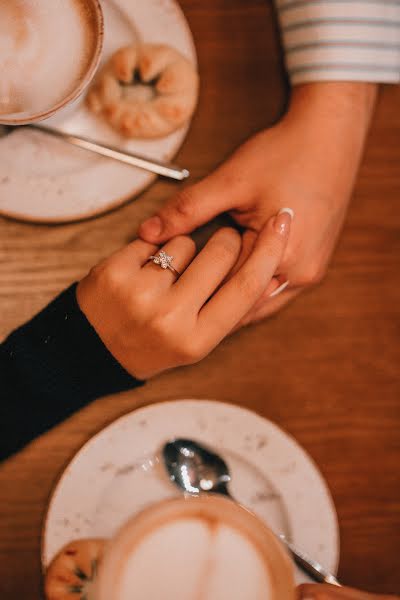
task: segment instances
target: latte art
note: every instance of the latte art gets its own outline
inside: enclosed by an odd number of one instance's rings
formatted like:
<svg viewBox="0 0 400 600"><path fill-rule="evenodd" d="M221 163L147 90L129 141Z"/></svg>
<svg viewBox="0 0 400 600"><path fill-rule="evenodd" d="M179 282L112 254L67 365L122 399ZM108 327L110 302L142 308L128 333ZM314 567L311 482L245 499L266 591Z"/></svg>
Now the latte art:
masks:
<svg viewBox="0 0 400 600"><path fill-rule="evenodd" d="M94 15L89 3L82 0L0 0L0 115L14 115L18 118L24 114L44 113L68 97L82 77L93 57L96 41L93 26Z"/></svg>
<svg viewBox="0 0 400 600"><path fill-rule="evenodd" d="M163 502L146 510L123 527L114 539L110 541L99 569L99 577L94 596L96 600L179 600L294 600L294 584L292 567L286 554L274 535L251 513L227 499L213 496L190 499L179 499Z"/></svg>
<svg viewBox="0 0 400 600"><path fill-rule="evenodd" d="M115 600L131 600L133 590L141 589L138 598L157 598L177 600L240 600L244 597L254 600L271 600L273 596L271 589L271 577L262 556L247 537L228 525L208 522L204 519L186 519L182 518L161 527L148 535L136 548L129 557L121 571L121 581L116 591ZM154 575L163 585L154 595L155 587Z"/></svg>

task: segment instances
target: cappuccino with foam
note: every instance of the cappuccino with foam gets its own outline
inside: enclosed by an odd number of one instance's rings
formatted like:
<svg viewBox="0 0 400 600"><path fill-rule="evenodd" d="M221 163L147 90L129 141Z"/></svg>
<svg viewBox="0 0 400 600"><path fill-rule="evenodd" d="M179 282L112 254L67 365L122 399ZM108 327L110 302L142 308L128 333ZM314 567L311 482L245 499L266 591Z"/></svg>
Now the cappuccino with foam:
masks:
<svg viewBox="0 0 400 600"><path fill-rule="evenodd" d="M147 509L123 527L114 539L110 541L99 570L98 584L94 596L96 600L181 600L294 600L295 590L292 565L284 549L271 531L254 515L232 501L215 496L180 499L163 502Z"/></svg>
<svg viewBox="0 0 400 600"><path fill-rule="evenodd" d="M94 73L98 62L102 43L102 14L97 0L0 0L0 122L27 122L48 116L79 95Z"/></svg>

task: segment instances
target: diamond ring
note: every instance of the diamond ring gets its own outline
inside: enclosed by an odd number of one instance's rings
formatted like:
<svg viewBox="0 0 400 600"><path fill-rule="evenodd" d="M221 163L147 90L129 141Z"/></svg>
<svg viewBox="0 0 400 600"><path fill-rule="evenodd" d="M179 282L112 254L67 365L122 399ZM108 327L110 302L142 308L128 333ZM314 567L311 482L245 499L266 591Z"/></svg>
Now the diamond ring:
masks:
<svg viewBox="0 0 400 600"><path fill-rule="evenodd" d="M174 273L178 277L180 277L180 273L176 270L172 264L174 257L169 255L164 251L160 251L158 255L153 255L149 257L148 261L152 261L154 264L159 265L163 270L168 269Z"/></svg>

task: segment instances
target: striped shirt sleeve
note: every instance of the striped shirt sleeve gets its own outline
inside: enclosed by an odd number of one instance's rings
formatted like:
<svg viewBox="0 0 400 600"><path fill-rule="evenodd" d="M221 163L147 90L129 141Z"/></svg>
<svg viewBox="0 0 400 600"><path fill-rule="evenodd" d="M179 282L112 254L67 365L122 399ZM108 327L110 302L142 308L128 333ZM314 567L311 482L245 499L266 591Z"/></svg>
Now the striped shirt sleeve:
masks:
<svg viewBox="0 0 400 600"><path fill-rule="evenodd" d="M400 83L400 0L275 0L280 24L288 71L292 83L297 84L311 81L332 80L363 81L389 83Z"/></svg>

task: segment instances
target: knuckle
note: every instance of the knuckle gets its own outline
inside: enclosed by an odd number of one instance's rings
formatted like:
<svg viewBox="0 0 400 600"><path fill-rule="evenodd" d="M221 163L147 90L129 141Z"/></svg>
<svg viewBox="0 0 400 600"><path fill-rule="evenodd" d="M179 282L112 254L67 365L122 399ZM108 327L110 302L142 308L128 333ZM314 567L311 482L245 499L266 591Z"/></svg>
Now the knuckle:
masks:
<svg viewBox="0 0 400 600"><path fill-rule="evenodd" d="M180 348L180 354L181 360L183 364L192 364L198 362L204 358L207 353L202 342L195 336L186 336Z"/></svg>
<svg viewBox="0 0 400 600"><path fill-rule="evenodd" d="M194 214L196 210L197 200L197 194L195 186L189 186L180 192L175 200L173 207L175 213L179 216L185 218L190 217Z"/></svg>
<svg viewBox="0 0 400 600"><path fill-rule="evenodd" d="M105 267L101 275L103 283L110 291L115 291L120 290L123 286L125 278L122 270L117 267L119 266L114 265L110 265Z"/></svg>
<svg viewBox="0 0 400 600"><path fill-rule="evenodd" d="M87 275L87 279L89 279L95 284L97 284L101 278L104 267L102 263L99 263L91 268L89 271Z"/></svg>
<svg viewBox="0 0 400 600"><path fill-rule="evenodd" d="M296 284L301 287L310 287L318 284L324 279L325 275L325 270L317 265L311 265L298 276L295 281Z"/></svg>
<svg viewBox="0 0 400 600"><path fill-rule="evenodd" d="M129 294L130 308L133 314L139 311L145 312L152 308L154 299L154 290L148 286L144 286L136 285L134 294Z"/></svg>
<svg viewBox="0 0 400 600"><path fill-rule="evenodd" d="M152 319L150 325L151 335L157 339L161 345L165 345L168 349L168 353L173 356L176 363L182 365L195 363L202 359L207 353L205 348L198 336L192 335L189 333L187 328L182 329L180 324L181 320L175 310L170 311L165 311Z"/></svg>
<svg viewBox="0 0 400 600"><path fill-rule="evenodd" d="M99 287L107 289L114 290L121 287L121 285L124 279L123 274L120 269L113 264L108 260L104 260L90 270L89 275L95 284L99 285Z"/></svg>
<svg viewBox="0 0 400 600"><path fill-rule="evenodd" d="M174 339L174 335L176 322L175 315L171 312L167 310L154 316L151 322L151 328L152 332L158 339L163 340L167 340L170 342Z"/></svg>

